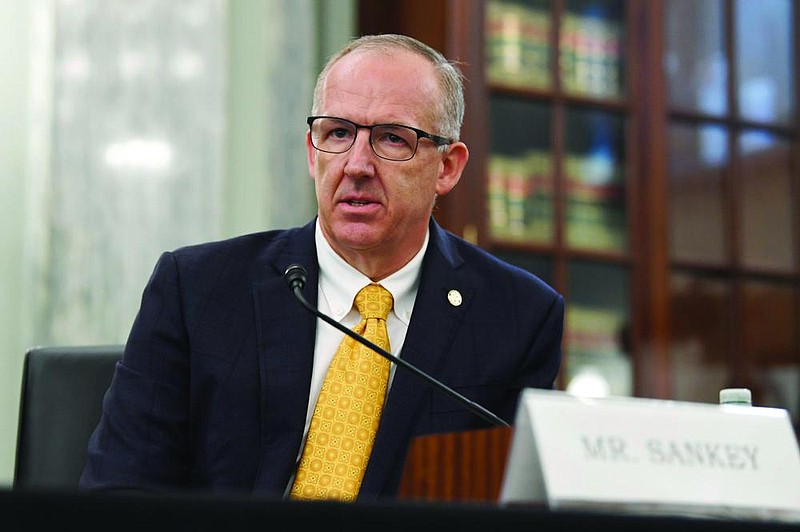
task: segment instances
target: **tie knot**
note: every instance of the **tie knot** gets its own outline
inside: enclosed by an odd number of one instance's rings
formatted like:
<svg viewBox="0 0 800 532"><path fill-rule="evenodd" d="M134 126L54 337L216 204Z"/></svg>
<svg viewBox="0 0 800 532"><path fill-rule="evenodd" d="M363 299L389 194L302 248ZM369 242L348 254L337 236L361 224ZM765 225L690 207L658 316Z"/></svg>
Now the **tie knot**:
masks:
<svg viewBox="0 0 800 532"><path fill-rule="evenodd" d="M369 284L360 290L356 296L355 301L355 305L362 316L367 319L372 318L378 318L386 320L393 306L393 297L391 293L379 284Z"/></svg>

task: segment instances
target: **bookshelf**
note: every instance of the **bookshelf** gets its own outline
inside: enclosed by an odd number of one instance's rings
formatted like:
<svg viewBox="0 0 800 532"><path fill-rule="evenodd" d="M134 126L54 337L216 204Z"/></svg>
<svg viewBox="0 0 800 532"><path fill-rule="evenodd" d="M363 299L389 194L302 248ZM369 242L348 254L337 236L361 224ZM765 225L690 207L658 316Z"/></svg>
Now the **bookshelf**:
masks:
<svg viewBox="0 0 800 532"><path fill-rule="evenodd" d="M446 228L537 274L566 296L567 306L563 368L558 383L559 388L585 387L586 391L716 403L718 389L729 385L752 386L756 405L785 407L800 422L800 183L798 98L798 0L707 0L409 0L403 1L361 0L358 5L360 32L402 32L418 37L460 62L467 78L467 114L462 134L472 158L459 186L440 202L436 217Z"/></svg>

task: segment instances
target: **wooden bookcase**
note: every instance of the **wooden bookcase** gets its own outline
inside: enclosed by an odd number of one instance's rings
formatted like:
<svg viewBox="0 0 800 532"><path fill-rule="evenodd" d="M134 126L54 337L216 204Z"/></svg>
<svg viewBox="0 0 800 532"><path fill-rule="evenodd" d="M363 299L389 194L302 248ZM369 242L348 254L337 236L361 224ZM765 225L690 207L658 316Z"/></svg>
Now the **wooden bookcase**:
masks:
<svg viewBox="0 0 800 532"><path fill-rule="evenodd" d="M768 0L767 14L745 10L741 0L707 0L701 10L695 0L360 0L358 7L360 33L400 32L418 37L460 63L467 80L467 113L462 133L472 157L457 189L441 200L435 215L444 226L500 256L540 275L566 297L568 311L559 388L715 403L721 386L751 386L756 404L788 408L797 423L800 412L800 226L800 162L798 158L798 1ZM764 68L753 64L754 28L767 38L777 59Z"/></svg>

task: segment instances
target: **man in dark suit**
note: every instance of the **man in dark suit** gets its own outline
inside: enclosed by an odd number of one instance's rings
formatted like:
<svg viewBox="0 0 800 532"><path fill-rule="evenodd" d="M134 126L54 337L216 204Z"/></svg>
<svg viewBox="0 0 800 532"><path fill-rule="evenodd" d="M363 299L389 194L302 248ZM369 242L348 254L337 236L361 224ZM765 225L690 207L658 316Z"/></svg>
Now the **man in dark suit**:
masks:
<svg viewBox="0 0 800 532"><path fill-rule="evenodd" d="M392 352L511 423L520 391L527 387L552 388L559 369L564 299L534 275L499 260L442 229L431 216L437 196L447 194L457 183L468 158L467 146L458 140L464 109L462 80L457 69L435 50L405 36L385 35L356 39L330 60L318 78L306 141L309 171L315 183L319 215L304 227L271 231L164 252L147 285L121 361L104 402L103 416L89 443L88 460L81 481L82 489L190 489L215 492L242 492L281 497L290 494L307 437L325 375L343 334L304 310L288 288L283 274L290 264L303 264L308 271L305 298L348 328L361 320L352 300L363 285L378 284L389 291L394 306L385 321ZM414 436L484 427L488 424L455 400L435 390L402 368L392 368L376 421L377 432L369 437L366 468L356 485L359 500L395 494L409 444Z"/></svg>

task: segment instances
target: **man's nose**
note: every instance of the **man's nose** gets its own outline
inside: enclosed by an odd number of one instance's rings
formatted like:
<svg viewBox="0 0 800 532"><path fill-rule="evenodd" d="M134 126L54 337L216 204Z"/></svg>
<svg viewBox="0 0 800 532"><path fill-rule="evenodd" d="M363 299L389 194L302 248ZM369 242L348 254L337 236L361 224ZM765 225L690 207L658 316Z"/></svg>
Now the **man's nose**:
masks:
<svg viewBox="0 0 800 532"><path fill-rule="evenodd" d="M359 128L357 131L353 146L351 148L352 155L366 156L370 156L374 155L373 149L371 143L371 130L364 128Z"/></svg>
<svg viewBox="0 0 800 532"><path fill-rule="evenodd" d="M372 175L375 171L375 163L376 157L370 143L370 130L367 129L363 130L359 129L353 144L346 154L345 173L352 176L358 176L362 177Z"/></svg>

